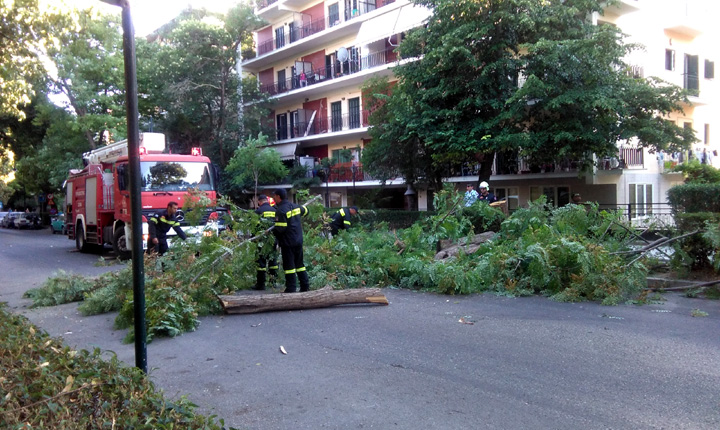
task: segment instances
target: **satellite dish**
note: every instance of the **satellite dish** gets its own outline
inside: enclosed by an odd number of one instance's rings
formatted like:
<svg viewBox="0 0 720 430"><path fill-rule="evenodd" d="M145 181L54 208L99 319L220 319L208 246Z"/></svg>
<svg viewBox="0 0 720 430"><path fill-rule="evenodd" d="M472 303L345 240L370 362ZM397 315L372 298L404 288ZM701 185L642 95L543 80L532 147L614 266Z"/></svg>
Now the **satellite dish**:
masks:
<svg viewBox="0 0 720 430"><path fill-rule="evenodd" d="M343 47L342 47L338 49L337 53L337 57L338 61L343 62L348 60L349 56L349 54L347 48Z"/></svg>

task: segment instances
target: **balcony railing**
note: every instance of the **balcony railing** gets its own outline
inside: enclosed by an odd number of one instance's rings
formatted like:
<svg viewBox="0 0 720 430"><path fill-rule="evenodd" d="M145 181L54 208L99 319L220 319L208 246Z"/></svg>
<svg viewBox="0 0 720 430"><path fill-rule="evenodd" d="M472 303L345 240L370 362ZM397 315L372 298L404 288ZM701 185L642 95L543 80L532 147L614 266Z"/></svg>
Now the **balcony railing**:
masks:
<svg viewBox="0 0 720 430"><path fill-rule="evenodd" d="M258 43L257 52L258 56L260 56L286 46L340 24L351 20L363 15L376 9L375 3L363 2L357 2L358 7L354 9L346 9L344 16L337 14L333 14L326 17L315 20L305 25L291 28L291 30L280 38L275 38L264 41Z"/></svg>
<svg viewBox="0 0 720 430"><path fill-rule="evenodd" d="M369 111L360 111L354 114L346 114L329 118L325 117L316 118L311 122L299 122L294 124L290 127L286 126L277 127L277 140L282 140L316 135L333 132L338 132L367 127Z"/></svg>
<svg viewBox="0 0 720 430"><path fill-rule="evenodd" d="M302 88L353 74L365 70L381 66L395 61L396 55L393 48L363 56L360 59L350 60L327 67L317 68L306 74L306 80L301 80L299 75L280 81L265 85L261 85L261 91L262 91L272 96L288 92L295 89Z"/></svg>
<svg viewBox="0 0 720 430"><path fill-rule="evenodd" d="M568 159L562 159L542 164L530 162L527 158L521 157L514 151L496 152L491 175L506 175L540 173L577 172L581 165L579 161ZM633 148L621 146L616 156L599 159L597 165L600 170L644 169L644 153L642 148ZM447 177L468 176L476 176L479 172L480 164L475 162L465 162L460 164L449 165L446 170Z"/></svg>
<svg viewBox="0 0 720 430"><path fill-rule="evenodd" d="M683 76L683 88L689 92L693 96L699 96L699 76L696 74L689 74L685 73Z"/></svg>

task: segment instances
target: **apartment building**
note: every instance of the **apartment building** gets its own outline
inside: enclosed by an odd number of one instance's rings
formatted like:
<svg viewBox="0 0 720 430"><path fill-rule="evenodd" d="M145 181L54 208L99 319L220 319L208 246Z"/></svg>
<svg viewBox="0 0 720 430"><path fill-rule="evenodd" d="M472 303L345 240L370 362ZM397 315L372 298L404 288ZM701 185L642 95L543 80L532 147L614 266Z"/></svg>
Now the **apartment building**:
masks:
<svg viewBox="0 0 720 430"><path fill-rule="evenodd" d="M324 184L314 191L326 196L326 205L332 207L353 204L357 196L380 187L380 183L364 171L360 157L363 146L368 140L368 114L363 108L363 96L360 86L371 76L391 76L398 59L393 51L407 30L423 24L431 12L404 0L263 0L255 12L270 24L255 33L256 55L242 62L243 71L257 75L261 89L271 95L276 134L273 146L285 160L309 166L309 174L321 175ZM656 76L692 91L691 104L667 119L685 127L693 127L701 141L692 151L693 156L702 157L703 149L709 162L720 166L719 145L709 138L719 113L712 102L716 97L710 27L705 25L711 0L655 0L641 0L624 0L594 18L598 25L615 25L647 49L628 59L639 76ZM652 210L652 204L665 202L667 189L683 180L681 175L667 172L667 166L687 160L690 154L652 154L630 142L618 142L618 156L598 161L594 171L580 174L572 160L560 160L550 165L536 166L516 157L497 155L490 180L492 191L501 198L507 198L511 210L544 195L557 206L568 203L572 194L578 192L586 200L608 205L633 205L632 211L639 215ZM403 208L410 202L421 210L431 208L433 191L424 189L409 190L401 177L387 182L384 192L386 207ZM447 181L459 185L477 180L477 167L471 163L449 167ZM319 160L330 157L340 161L328 170L319 167Z"/></svg>

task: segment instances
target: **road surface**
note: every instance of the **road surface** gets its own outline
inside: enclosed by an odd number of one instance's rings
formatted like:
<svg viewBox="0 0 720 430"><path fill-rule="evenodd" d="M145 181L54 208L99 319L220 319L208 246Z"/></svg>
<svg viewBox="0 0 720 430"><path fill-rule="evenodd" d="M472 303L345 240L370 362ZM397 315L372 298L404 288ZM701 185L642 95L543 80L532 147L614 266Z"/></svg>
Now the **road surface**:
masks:
<svg viewBox="0 0 720 430"><path fill-rule="evenodd" d="M172 339L157 339L148 345L148 364L152 380L171 397L186 395L205 413L224 418L226 425L244 429L628 429L720 429L720 302L686 298L679 294L666 295L666 301L652 305L607 307L592 303L556 303L540 297L507 298L490 295L446 296L386 288L390 306L358 305L313 310L202 318L198 331ZM27 288L39 285L57 269L93 276L120 266L99 264L100 256L74 252L74 243L47 230L23 231L0 229L0 299L54 336L62 336L71 347L112 351L130 366L134 364L134 346L121 343L126 331L112 330L115 314L82 317L73 304L41 309L28 309L29 301L20 297ZM691 317L693 308L709 313L707 317Z"/></svg>

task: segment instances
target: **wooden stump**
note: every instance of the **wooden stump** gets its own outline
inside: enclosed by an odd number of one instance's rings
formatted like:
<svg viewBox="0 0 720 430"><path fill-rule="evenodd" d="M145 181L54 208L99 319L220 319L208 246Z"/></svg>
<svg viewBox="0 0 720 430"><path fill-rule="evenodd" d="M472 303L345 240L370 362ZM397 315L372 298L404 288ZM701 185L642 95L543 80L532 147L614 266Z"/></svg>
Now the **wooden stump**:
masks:
<svg viewBox="0 0 720 430"><path fill-rule="evenodd" d="M373 288L342 290L333 290L330 285L318 290L299 293L294 293L239 295L217 295L226 314L247 314L271 311L309 309L326 307L344 304L370 303L388 305L388 301L379 288Z"/></svg>

